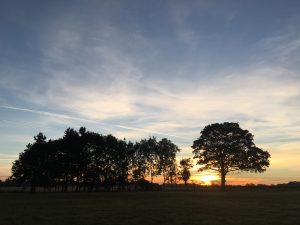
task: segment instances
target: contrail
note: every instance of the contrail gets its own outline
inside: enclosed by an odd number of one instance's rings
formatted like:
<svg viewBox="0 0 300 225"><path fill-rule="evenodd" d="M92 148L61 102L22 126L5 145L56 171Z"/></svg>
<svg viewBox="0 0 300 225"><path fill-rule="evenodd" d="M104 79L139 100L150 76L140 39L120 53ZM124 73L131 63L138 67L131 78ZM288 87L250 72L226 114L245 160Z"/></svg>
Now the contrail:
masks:
<svg viewBox="0 0 300 225"><path fill-rule="evenodd" d="M70 116L65 114L61 114L49 112L45 111L35 110L24 108L15 107L7 106L0 106L2 108L10 109L20 111L30 112L32 113L44 115L48 116L52 116L61 118L68 119L76 120L85 122L96 123L100 123L92 120L76 117Z"/></svg>
<svg viewBox="0 0 300 225"><path fill-rule="evenodd" d="M60 118L73 120L90 123L97 124L104 126L111 126L124 129L138 131L146 133L150 133L155 134L172 137L189 140L188 138L182 137L175 135L170 134L146 129L134 127L117 124L105 123L89 119L82 118L78 117L70 116L65 114L61 114L44 111L39 110L35 110L26 108L22 108L10 106L0 105L0 108L15 110L20 111L28 112L47 116L51 116Z"/></svg>

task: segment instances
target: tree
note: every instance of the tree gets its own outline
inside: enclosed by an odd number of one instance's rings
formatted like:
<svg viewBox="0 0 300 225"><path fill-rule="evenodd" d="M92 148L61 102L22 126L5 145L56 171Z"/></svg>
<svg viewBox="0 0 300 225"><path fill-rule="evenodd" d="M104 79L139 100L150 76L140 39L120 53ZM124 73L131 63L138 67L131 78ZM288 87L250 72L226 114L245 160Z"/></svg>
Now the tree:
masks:
<svg viewBox="0 0 300 225"><path fill-rule="evenodd" d="M178 177L179 179L184 181L185 185L186 185L188 180L189 180L191 175L190 170L193 166L193 164L191 158L185 158L181 160L180 159Z"/></svg>
<svg viewBox="0 0 300 225"><path fill-rule="evenodd" d="M198 159L197 164L201 166L200 171L207 170L212 170L218 172L221 178L222 191L225 189L226 176L229 172L238 171L246 171L258 173L264 172L269 165L270 154L266 151L264 151L256 146L253 141L253 135L248 130L244 130L240 128L238 123L232 123L227 122L223 123L217 123L206 126L201 132L201 136L196 140L194 142L192 147L195 159Z"/></svg>
<svg viewBox="0 0 300 225"><path fill-rule="evenodd" d="M38 135L34 137L35 142L32 144L28 144L24 152L19 154L19 159L14 162L12 168L12 178L19 184L25 183L29 183L30 185L31 192L35 192L35 188L39 185L44 186L48 184L49 180L46 167L48 158L47 152L45 150L45 146L47 145L46 138L41 132Z"/></svg>
<svg viewBox="0 0 300 225"><path fill-rule="evenodd" d="M73 188L74 178L76 178L77 183L77 185L80 178L80 172L81 160L83 159L81 156L81 151L82 147L80 143L80 138L79 133L75 130L71 128L67 128L64 133L64 135L61 141L61 150L60 161L62 164L63 169L64 191L68 191L68 187L70 184Z"/></svg>
<svg viewBox="0 0 300 225"><path fill-rule="evenodd" d="M172 184L175 180L176 176L176 171L177 167L176 162L176 155L180 150L172 141L165 138L162 139L162 140L158 142L157 154L158 156L158 162L157 164L158 168L157 170L159 175L162 175L164 179L164 183L167 181Z"/></svg>
<svg viewBox="0 0 300 225"><path fill-rule="evenodd" d="M152 185L154 177L162 174L166 180L172 183L176 176L176 154L179 150L177 146L167 139L163 139L158 142L154 136L139 142L133 143L118 139L112 135L103 135L88 131L82 126L78 131L71 128L66 129L62 138L55 140L47 140L45 136L41 133L34 137L35 142L27 145L25 150L20 154L18 159L13 163L11 180L19 185L24 185L29 184L33 192L38 187L44 187L44 190L64 191L73 190L78 191L84 190L92 191L93 189L100 190L101 185L107 190L114 190L114 186L121 190L125 190L126 186L131 182L136 185L142 184L149 176Z"/></svg>
<svg viewBox="0 0 300 225"><path fill-rule="evenodd" d="M155 137L149 137L151 138L141 140L138 146L139 146L138 152L140 160L139 164L143 163L145 165L140 169L145 170L145 175L149 175L151 183L153 183L153 180L155 176L159 175L159 171L158 166L159 160L157 152L158 152L158 143Z"/></svg>

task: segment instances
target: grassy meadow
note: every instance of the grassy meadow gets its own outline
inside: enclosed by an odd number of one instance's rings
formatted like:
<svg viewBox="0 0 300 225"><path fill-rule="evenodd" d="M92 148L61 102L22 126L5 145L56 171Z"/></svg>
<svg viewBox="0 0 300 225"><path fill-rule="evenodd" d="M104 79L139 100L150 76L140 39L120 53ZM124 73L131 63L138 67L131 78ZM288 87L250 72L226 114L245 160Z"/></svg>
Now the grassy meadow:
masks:
<svg viewBox="0 0 300 225"><path fill-rule="evenodd" d="M286 224L295 225L300 223L300 190L288 191L276 191L256 190L254 191L231 191L223 193L210 191L200 192L138 192L70 193L0 193L0 225L88 225L105 224L112 225L116 224L129 225L148 225L152 224L163 225L214 225L218 224L227 225L267 225Z"/></svg>

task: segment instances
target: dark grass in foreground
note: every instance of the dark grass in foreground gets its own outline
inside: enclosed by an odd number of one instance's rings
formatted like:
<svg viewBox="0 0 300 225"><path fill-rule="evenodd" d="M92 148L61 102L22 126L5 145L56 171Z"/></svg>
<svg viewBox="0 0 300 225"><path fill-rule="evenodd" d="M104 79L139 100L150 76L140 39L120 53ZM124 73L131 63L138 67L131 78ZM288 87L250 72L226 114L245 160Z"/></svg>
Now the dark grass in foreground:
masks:
<svg viewBox="0 0 300 225"><path fill-rule="evenodd" d="M138 225L157 224L164 225L168 224L177 225L185 225L201 224L210 225L219 224L264 225L289 224L293 225L300 224L300 191L241 191L239 192L145 192L105 193L38 193L34 194L24 193L0 193L0 225L7 225L13 224L20 225L64 225L121 224Z"/></svg>

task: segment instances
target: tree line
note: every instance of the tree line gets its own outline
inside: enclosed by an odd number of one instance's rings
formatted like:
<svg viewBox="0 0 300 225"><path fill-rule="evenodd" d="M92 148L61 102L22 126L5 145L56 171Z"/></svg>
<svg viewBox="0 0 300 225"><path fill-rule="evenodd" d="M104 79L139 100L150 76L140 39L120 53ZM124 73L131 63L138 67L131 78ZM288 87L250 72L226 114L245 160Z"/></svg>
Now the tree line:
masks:
<svg viewBox="0 0 300 225"><path fill-rule="evenodd" d="M19 158L13 164L11 178L18 184L29 184L32 192L38 186L59 191L68 191L71 186L74 191L89 190L98 190L102 188L109 190L116 186L118 190L125 190L129 184L137 187L138 185L147 184L147 177L152 184L154 177L161 176L163 179L163 183L175 183L177 178L177 172L176 155L180 150L176 145L169 140L165 138L158 141L154 136L147 139L143 139L135 143L117 138L112 135L103 135L93 132L88 131L82 126L78 131L69 127L64 133L63 137L56 140L47 140L44 134L40 133L34 137L34 142L27 145L25 150L19 154ZM182 178L187 179L186 173Z"/></svg>
<svg viewBox="0 0 300 225"><path fill-rule="evenodd" d="M47 140L44 134L40 133L34 137L34 143L28 144L17 160L13 163L11 180L18 184L29 184L32 192L39 186L57 191L68 191L70 188L75 191L87 190L91 191L100 189L111 190L115 187L119 190L125 190L129 187L153 187L153 178L161 176L164 183L174 184L181 179L186 185L191 175L190 169L194 166L191 158L182 159L177 166L176 155L180 150L174 143L166 138L158 140L154 137L143 139L135 143L117 138L112 135L105 135L88 131L82 126L78 131L71 128L66 129L62 138L54 140ZM264 172L269 165L270 154L256 146L254 142L254 135L247 130L241 129L238 123L225 122L207 125L200 133L200 137L193 142L192 148L196 164L200 166L199 171L208 170L217 172L221 179L221 186L224 191L227 173L238 171L245 171L259 173Z"/></svg>

